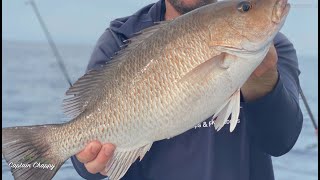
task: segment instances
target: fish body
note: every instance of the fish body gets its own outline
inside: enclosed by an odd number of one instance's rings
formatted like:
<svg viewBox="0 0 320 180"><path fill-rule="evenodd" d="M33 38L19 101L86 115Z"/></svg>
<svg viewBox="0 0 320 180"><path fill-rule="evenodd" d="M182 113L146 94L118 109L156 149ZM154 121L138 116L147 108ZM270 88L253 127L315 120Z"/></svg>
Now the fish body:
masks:
<svg viewBox="0 0 320 180"><path fill-rule="evenodd" d="M284 23L289 7L286 0L255 0L251 1L224 1L202 7L188 13L170 21L162 22L141 32L130 40L126 47L117 54L110 62L99 69L90 71L78 80L66 93L69 97L64 102L64 110L73 120L63 124L46 125L23 127L2 128L3 139L2 152L8 163L29 163L38 161L44 163L54 164L55 169L50 171L44 169L38 170L23 168L13 170L14 179L50 179L67 159L80 151L92 140L98 140L104 143L113 143L117 147L114 155L106 169L106 174L112 179L120 179L126 172L130 166L138 157L142 158L151 147L153 142L174 137L188 130L214 114L215 122L215 129L220 130L225 124L231 114L230 127L231 132L236 128L240 105L240 89L251 74L262 61L267 53L274 37Z"/></svg>

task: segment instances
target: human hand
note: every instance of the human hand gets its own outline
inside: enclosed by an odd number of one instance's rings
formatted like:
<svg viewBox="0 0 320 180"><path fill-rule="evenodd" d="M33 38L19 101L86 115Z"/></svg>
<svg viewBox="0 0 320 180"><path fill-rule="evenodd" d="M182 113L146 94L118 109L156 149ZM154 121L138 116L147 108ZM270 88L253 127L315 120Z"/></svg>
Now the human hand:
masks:
<svg viewBox="0 0 320 180"><path fill-rule="evenodd" d="M92 141L83 150L77 154L76 153L76 158L82 163L84 163L84 165L88 172L89 172L93 174L100 173L104 175L105 169L108 162L112 157L115 149L115 146L112 144L103 144L103 145L98 141Z"/></svg>
<svg viewBox="0 0 320 180"><path fill-rule="evenodd" d="M269 50L269 51L266 56L262 63L259 65L246 82L241 89L241 91L243 95L245 101L252 101L261 97L272 91L277 82L278 78L277 64L278 58L276 50L274 46L275 45L272 45Z"/></svg>

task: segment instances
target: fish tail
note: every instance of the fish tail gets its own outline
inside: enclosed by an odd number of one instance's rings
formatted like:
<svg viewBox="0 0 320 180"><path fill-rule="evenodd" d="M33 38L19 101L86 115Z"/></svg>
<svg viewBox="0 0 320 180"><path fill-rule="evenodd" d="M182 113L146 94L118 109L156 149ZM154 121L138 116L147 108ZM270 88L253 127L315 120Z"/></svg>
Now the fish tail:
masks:
<svg viewBox="0 0 320 180"><path fill-rule="evenodd" d="M2 152L3 156L7 162L10 167L15 180L24 180L28 179L33 180L52 179L52 178L66 160L66 158L61 157L60 153L56 151L52 143L48 143L48 132L51 132L61 125L43 125L39 126L32 126L18 127L2 128Z"/></svg>

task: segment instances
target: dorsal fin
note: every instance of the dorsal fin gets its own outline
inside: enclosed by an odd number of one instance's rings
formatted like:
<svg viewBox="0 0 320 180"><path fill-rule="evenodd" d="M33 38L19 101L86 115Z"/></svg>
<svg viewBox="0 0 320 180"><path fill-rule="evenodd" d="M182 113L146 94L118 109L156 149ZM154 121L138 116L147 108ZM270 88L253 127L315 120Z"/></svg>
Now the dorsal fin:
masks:
<svg viewBox="0 0 320 180"><path fill-rule="evenodd" d="M92 106L98 97L97 95L99 91L108 86L108 85L114 78L115 73L118 67L129 58L127 58L128 53L134 49L147 38L151 36L155 32L159 29L167 24L169 22L162 22L155 25L145 29L139 32L133 37L129 39L125 42L125 47L115 54L113 58L104 65L102 65L99 69L95 70L90 70L83 76L76 81L69 89L66 93L67 96L72 96L64 99L63 103L63 107L65 114L69 117L74 118L84 111L88 108Z"/></svg>
<svg viewBox="0 0 320 180"><path fill-rule="evenodd" d="M154 22L154 25L150 27L144 29L138 32L134 33L134 36L129 39L125 40L123 46L121 46L123 49L115 53L115 56L111 59L122 57L120 56L124 56L133 49L147 38L151 36L151 35L162 27L172 21L170 20L171 21L166 21Z"/></svg>

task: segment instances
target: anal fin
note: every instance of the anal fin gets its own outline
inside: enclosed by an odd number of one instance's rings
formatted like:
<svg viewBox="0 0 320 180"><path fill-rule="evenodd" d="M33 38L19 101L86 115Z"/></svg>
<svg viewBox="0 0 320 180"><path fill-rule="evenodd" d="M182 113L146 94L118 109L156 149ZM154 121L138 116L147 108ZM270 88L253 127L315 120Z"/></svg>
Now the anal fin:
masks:
<svg viewBox="0 0 320 180"><path fill-rule="evenodd" d="M127 150L117 149L116 150L113 157L109 163L108 162L109 165L107 166L104 174L107 175L110 180L118 180L123 177L128 170L132 163L134 163L138 157L140 157L140 161L142 160L144 156L150 149L152 145L152 143L151 143L136 149Z"/></svg>

